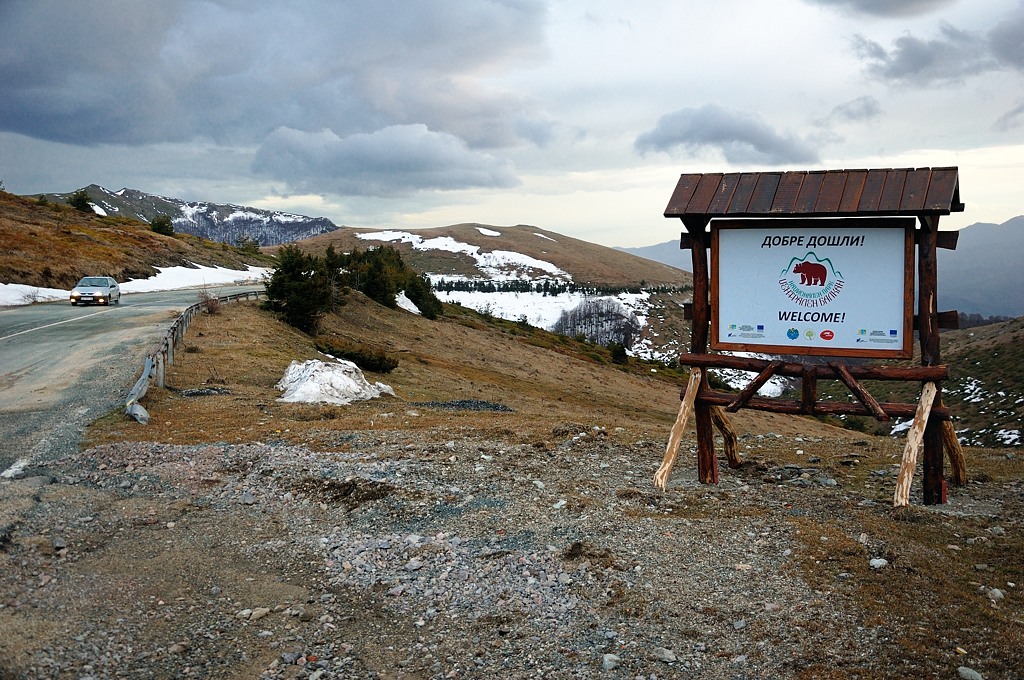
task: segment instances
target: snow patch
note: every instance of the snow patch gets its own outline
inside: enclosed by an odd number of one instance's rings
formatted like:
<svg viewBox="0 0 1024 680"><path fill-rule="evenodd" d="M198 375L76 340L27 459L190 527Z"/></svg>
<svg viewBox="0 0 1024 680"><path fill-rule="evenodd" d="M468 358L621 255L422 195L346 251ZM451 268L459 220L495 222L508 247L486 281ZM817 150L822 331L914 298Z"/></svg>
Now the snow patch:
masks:
<svg viewBox="0 0 1024 680"><path fill-rule="evenodd" d="M158 274L147 279L137 279L119 283L122 293L133 293L184 289L209 285L218 285L260 280L274 271L268 268L250 267L245 270L236 270L218 267L195 266L191 267L176 266L174 267L157 267ZM0 283L0 307L22 305L34 302L65 301L69 299L70 290L37 287L20 284L12 284Z"/></svg>
<svg viewBox="0 0 1024 680"><path fill-rule="evenodd" d="M477 230L481 235L494 237L501 236L500 232L480 227L477 227Z"/></svg>
<svg viewBox="0 0 1024 680"><path fill-rule="evenodd" d="M1013 430L1001 429L994 434L995 438L1005 446L1016 446L1021 444L1021 435L1020 430Z"/></svg>
<svg viewBox="0 0 1024 680"><path fill-rule="evenodd" d="M123 293L130 293L172 290L209 285L231 284L262 279L272 273L273 269L249 266L245 271L195 265L191 267L180 266L168 267L156 267L159 273L146 279L135 279L119 284Z"/></svg>
<svg viewBox="0 0 1024 680"><path fill-rule="evenodd" d="M755 376L750 372L732 369L711 369L725 382L731 387L742 390ZM787 385L785 378L778 376L772 376L762 387L758 389L757 394L767 397L777 397L781 396ZM756 358L766 360L771 360L776 358L766 354L742 352L722 352L726 355L748 358Z"/></svg>
<svg viewBox="0 0 1024 680"><path fill-rule="evenodd" d="M282 378L274 387L285 392L277 400L283 402L324 403L346 405L356 401L367 400L380 397L384 394L395 396L393 389L387 385L379 382L372 385L366 380L362 372L354 363L336 358L336 363L328 363L318 360L309 360L304 362L292 361Z"/></svg>
<svg viewBox="0 0 1024 680"><path fill-rule="evenodd" d="M398 307L415 314L419 315L422 313L415 304L406 295L405 291L400 291L396 297L396 300Z"/></svg>
<svg viewBox="0 0 1024 680"><path fill-rule="evenodd" d="M568 273L552 264L517 252L498 250L482 253L480 247L458 241L448 236L425 239L420 235L394 230L356 234L361 240L408 243L417 251L437 250L468 255L476 260L478 269L495 281L530 278L526 270L538 270L567 281L573 280Z"/></svg>

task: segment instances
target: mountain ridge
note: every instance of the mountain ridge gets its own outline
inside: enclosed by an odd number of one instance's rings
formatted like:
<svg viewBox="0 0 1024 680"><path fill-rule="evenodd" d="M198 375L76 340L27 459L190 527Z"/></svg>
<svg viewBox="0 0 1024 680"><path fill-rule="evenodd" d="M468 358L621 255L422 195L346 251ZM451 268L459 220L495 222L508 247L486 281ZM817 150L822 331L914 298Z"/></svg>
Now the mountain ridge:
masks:
<svg viewBox="0 0 1024 680"><path fill-rule="evenodd" d="M311 217L288 212L261 209L233 204L202 201L189 201L147 193L136 189L123 188L117 191L111 191L99 185L91 184L78 191L85 191L95 212L102 216L117 216L149 223L156 217L162 215L169 217L175 232L191 234L209 240L233 245L245 241L254 241L261 246L278 245L341 229L326 217ZM48 201L67 203L72 194L46 193L31 196L37 199L44 198Z"/></svg>

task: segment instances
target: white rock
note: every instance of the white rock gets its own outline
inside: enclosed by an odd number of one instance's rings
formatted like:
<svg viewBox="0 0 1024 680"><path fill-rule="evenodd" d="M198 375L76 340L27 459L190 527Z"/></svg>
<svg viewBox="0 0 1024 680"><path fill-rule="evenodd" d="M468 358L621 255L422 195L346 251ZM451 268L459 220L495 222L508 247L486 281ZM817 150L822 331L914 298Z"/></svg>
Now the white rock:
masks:
<svg viewBox="0 0 1024 680"><path fill-rule="evenodd" d="M877 570L886 567L889 563L887 559L881 558L872 558L869 562L870 568Z"/></svg>

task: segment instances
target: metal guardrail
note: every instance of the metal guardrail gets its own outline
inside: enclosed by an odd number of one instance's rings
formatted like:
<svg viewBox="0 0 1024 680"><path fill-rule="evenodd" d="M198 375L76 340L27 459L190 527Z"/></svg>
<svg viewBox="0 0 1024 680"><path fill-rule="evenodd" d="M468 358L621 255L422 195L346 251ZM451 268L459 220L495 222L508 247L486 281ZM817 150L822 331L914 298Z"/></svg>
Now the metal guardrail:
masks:
<svg viewBox="0 0 1024 680"><path fill-rule="evenodd" d="M194 316L201 312L207 305L209 301L201 300L187 308L171 325L166 332L158 349L146 357L141 376L126 397L125 406L125 413L140 423L147 424L149 420L149 414L139 402L145 395L154 379L157 387L164 387L164 381L166 366L173 365L175 348L184 337L185 332ZM265 289L216 297L218 303L227 303L241 299L258 298L266 293Z"/></svg>

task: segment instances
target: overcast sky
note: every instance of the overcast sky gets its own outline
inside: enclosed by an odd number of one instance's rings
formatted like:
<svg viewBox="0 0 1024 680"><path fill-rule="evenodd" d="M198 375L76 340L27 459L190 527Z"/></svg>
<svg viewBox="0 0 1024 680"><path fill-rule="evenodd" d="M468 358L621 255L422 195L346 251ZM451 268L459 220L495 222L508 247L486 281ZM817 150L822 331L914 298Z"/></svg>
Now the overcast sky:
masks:
<svg viewBox="0 0 1024 680"><path fill-rule="evenodd" d="M1004 221L1024 211L1024 0L421 0L1 0L0 5L0 179L12 193L64 192L95 183L112 190L128 187L166 196L300 212L350 226L416 228L474 221L494 225L529 224L608 246L643 246L679 237L680 223L661 216L681 172L958 166L965 213L943 218L942 227Z"/></svg>

